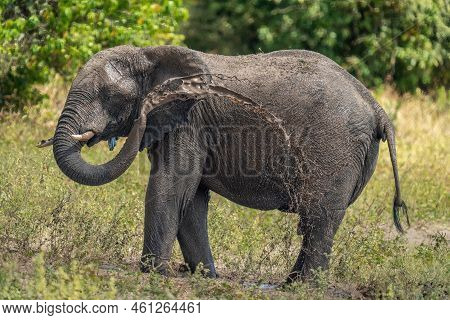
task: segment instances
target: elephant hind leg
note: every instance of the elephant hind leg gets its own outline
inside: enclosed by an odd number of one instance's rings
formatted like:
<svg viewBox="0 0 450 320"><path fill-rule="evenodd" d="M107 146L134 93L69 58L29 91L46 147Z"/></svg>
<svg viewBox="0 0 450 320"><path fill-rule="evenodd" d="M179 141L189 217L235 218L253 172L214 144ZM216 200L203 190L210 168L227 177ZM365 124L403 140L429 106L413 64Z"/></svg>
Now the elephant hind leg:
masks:
<svg viewBox="0 0 450 320"><path fill-rule="evenodd" d="M328 268L329 258L332 248L334 237L343 219L346 210L354 194L355 189L360 175L356 175L352 166L347 166L332 178L322 181L316 181L321 188L316 190L313 194L321 194L324 196L316 203L311 205L306 208L299 208L301 219L297 232L303 235L302 247L296 262L287 280L289 282L299 279L306 280L311 278L314 274L313 270L320 268L325 271ZM372 169L368 167L369 174ZM320 192L320 190L326 190L326 192Z"/></svg>
<svg viewBox="0 0 450 320"><path fill-rule="evenodd" d="M215 277L217 276L209 242L207 228L207 219L209 195L209 190L201 185L200 186L195 195L191 205L184 213L179 227L177 236L184 259L190 270L194 272L200 263L202 264L206 271L206 276L211 277Z"/></svg>
<svg viewBox="0 0 450 320"><path fill-rule="evenodd" d="M332 247L333 239L344 216L346 210L336 210L320 208L315 212L310 212L306 218L302 222L301 230L303 237L302 247L296 262L291 272L288 277L287 282L289 283L296 280L309 280L313 275L315 270L320 269L324 270L328 269L329 257Z"/></svg>

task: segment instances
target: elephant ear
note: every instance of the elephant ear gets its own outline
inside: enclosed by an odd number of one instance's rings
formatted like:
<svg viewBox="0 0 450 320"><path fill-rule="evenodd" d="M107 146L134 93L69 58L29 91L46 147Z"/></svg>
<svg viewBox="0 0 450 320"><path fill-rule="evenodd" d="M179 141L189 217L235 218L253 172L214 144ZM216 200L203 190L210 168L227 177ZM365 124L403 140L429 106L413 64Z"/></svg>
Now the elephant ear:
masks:
<svg viewBox="0 0 450 320"><path fill-rule="evenodd" d="M151 66L147 75L151 81L147 92L151 92L154 88L171 79L199 74L209 74L209 70L196 51L187 48L174 46L159 46L157 47L147 47L141 49L144 56ZM141 152L145 147L146 149L156 142L161 140L167 133L188 122L188 115L191 108L199 102L195 99L179 100L169 102L155 108L148 113L146 130L140 148Z"/></svg>
<svg viewBox="0 0 450 320"><path fill-rule="evenodd" d="M187 123L189 119L189 112L199 101L193 100L179 101L171 102L156 108L148 113L146 129L141 143L140 150L141 151L145 148L149 148L155 143L163 139L164 135Z"/></svg>
<svg viewBox="0 0 450 320"><path fill-rule="evenodd" d="M142 48L141 52L145 61L147 61L148 68L145 72L150 84L150 88L147 88L147 92L166 81L173 78L189 76L197 74L206 74L210 72L198 52L184 47L172 46L158 46L156 47L150 47Z"/></svg>

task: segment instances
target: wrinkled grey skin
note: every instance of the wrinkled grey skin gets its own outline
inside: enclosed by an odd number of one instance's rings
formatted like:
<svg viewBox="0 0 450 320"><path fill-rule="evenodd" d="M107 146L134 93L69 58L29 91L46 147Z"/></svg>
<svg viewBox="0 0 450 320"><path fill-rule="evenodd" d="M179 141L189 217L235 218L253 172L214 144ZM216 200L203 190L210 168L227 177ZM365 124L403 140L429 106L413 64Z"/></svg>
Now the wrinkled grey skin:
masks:
<svg viewBox="0 0 450 320"><path fill-rule="evenodd" d="M208 275L215 278L216 272L207 234L207 210L210 190L244 206L264 210L278 209L282 211L298 213L301 219L298 230L303 236L302 248L288 280L309 278L316 267L326 268L334 236L349 205L354 202L369 180L375 169L380 139L388 140L395 180L394 217L399 230L398 211L404 205L400 196L393 128L385 113L362 84L331 60L317 53L300 50L291 50L262 54L230 57L203 53L180 47L168 46L140 48L121 46L99 52L81 69L73 83L56 129L53 150L58 165L67 176L81 184L102 185L115 179L127 169L139 150L146 148L152 165L145 202L144 241L141 264L143 272L153 267L165 274L175 239L179 241L185 261L193 271L201 263L209 270ZM86 143L76 141L69 135L82 133L91 130L96 135L87 142L88 147L112 137L128 137L120 153L108 163L101 165L88 164L80 157L80 149ZM179 82L170 79L198 74L215 86L214 92L200 96L189 93L158 103L151 103L149 96L156 97L165 91L180 90Z"/></svg>

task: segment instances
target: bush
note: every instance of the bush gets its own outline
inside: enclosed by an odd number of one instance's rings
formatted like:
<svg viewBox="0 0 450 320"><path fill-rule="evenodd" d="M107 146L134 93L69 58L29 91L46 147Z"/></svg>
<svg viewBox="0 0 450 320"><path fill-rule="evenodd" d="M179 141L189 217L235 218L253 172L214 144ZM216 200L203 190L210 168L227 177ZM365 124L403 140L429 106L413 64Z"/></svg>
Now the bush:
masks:
<svg viewBox="0 0 450 320"><path fill-rule="evenodd" d="M264 0L231 0L222 2L212 1L191 1L191 18L186 28L186 42L188 46L205 51L213 51L225 54L242 54L296 48L317 51L331 58L369 86L376 86L385 81L394 82L400 91L415 91L418 86L425 89L449 85L450 50L449 49L450 37L448 2L444 0L392 0L388 1L374 0L337 1L287 0L272 1Z"/></svg>
<svg viewBox="0 0 450 320"><path fill-rule="evenodd" d="M119 0L94 1L88 0L19 0L0 0L0 89L0 109L21 110L25 104L35 104L43 97L33 85L47 82L52 73L58 73L66 79L72 77L78 68L92 55L103 48L124 44L131 44L139 46L156 45L171 43L178 44L183 40L183 36L177 32L179 23L187 18L187 11L182 4L182 0L161 0L157 1Z"/></svg>

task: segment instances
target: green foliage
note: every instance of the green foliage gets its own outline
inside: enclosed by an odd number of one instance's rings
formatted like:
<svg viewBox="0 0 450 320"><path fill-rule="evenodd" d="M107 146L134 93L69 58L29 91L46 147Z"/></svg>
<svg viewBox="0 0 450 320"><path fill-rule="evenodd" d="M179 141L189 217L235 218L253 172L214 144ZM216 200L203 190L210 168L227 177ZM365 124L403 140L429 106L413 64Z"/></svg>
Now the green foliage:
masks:
<svg viewBox="0 0 450 320"><path fill-rule="evenodd" d="M401 97L389 90L379 90L375 94L390 116L395 118L398 160L403 196L409 208L412 227L405 236L398 236L392 225L391 208L394 191L392 169L386 143L381 144L377 169L369 184L356 202L349 208L336 237L329 271L318 272L316 284L299 283L286 288L269 286L282 284L299 252L301 237L296 234L298 216L275 211L263 212L236 205L214 194L210 202L208 220L210 241L220 279L203 279L198 272L192 276L178 272L176 277L165 278L155 273L141 274L137 266L142 245L145 191L150 167L146 155L141 152L128 171L114 182L95 188L76 184L63 175L55 163L51 149L34 148L35 141L53 135L58 115L57 108L64 101L67 90L58 82L44 90L51 97L36 108L27 108L25 116L11 113L0 124L0 249L0 299L50 298L61 299L123 298L132 299L216 298L221 299L328 299L333 298L352 299L448 299L450 286L448 236L450 229L449 167L450 157L449 133L450 109L438 104L438 100L446 101L448 93L435 101L423 94ZM83 151L83 157L92 163L102 163L110 159L120 150L120 146L112 153L104 143ZM176 244L171 267L176 271L183 260L180 250Z"/></svg>
<svg viewBox="0 0 450 320"><path fill-rule="evenodd" d="M295 48L317 51L329 57L345 68L368 86L376 86L385 81L393 81L400 91L415 91L416 87L431 88L442 86L448 87L450 82L450 48L450 27L449 2L445 0L355 0L333 1L298 0L254 0L204 1L192 0L190 4L191 17L186 29L186 44L195 49L226 54L243 54Z"/></svg>
<svg viewBox="0 0 450 320"><path fill-rule="evenodd" d="M59 1L51 0L0 0L0 108L21 110L24 105L37 103L43 97L33 85L47 82L51 74L56 72L66 78L71 78L76 71L90 56L104 48L125 44L131 44L139 46L171 44L179 44L184 38L177 31L179 23L187 18L187 11L182 4L182 0L159 0L155 1L123 0L63 0Z"/></svg>

